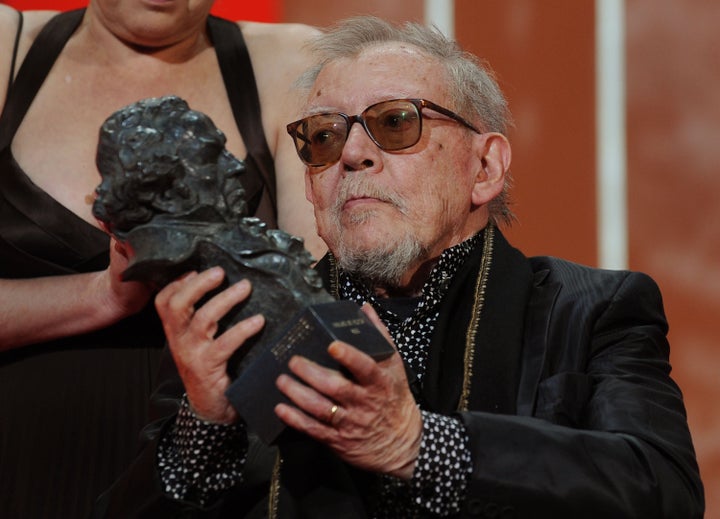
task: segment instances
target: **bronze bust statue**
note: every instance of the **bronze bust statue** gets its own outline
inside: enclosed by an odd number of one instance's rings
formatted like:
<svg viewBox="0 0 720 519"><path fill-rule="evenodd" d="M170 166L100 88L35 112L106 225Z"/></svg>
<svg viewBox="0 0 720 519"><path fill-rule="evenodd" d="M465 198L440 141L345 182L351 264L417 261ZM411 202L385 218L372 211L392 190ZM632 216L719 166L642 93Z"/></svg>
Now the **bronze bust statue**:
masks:
<svg viewBox="0 0 720 519"><path fill-rule="evenodd" d="M96 161L103 180L96 189L93 213L118 240L126 244L131 254L129 266L123 275L123 279L141 281L161 287L185 272L221 265L226 271L226 285L248 277L253 286L253 294L246 303L230 312L221 325L226 326L254 313L263 313L266 319L265 329L255 340L267 340L298 311L308 305L332 301L312 267L313 259L301 239L276 229L269 229L260 219L248 216L243 185L244 164L225 149L226 138L207 115L190 109L186 101L174 96L141 100L112 114L101 127Z"/></svg>

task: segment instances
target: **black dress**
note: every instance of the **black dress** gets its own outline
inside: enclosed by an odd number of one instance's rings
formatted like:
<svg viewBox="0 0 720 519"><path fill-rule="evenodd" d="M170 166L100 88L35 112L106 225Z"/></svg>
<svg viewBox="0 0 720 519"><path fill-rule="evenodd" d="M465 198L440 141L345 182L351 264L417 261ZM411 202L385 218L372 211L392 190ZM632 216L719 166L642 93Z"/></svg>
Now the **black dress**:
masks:
<svg viewBox="0 0 720 519"><path fill-rule="evenodd" d="M164 341L157 316L150 304L143 312L101 331L0 352L0 518L77 518L87 516L96 496L113 482L135 456L138 433L147 420L147 401L155 381L155 372ZM80 23L83 9L57 15L46 26L28 54L11 89L0 122L0 277L20 279L96 271L107 267L109 239L103 232L81 219L32 183L15 161L9 148L16 130L61 49ZM249 57L238 25L211 17L207 25L214 42L235 117L249 153L246 159L247 170L243 180L253 212L275 227L273 162L262 129L258 97ZM1 293L0 298L10 298L13 294Z"/></svg>

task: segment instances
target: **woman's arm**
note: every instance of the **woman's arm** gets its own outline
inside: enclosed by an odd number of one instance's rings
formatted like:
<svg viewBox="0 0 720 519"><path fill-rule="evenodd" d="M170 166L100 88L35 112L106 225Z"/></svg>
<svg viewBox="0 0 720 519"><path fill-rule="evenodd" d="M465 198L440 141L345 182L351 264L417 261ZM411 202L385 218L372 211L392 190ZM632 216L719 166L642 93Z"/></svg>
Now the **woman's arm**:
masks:
<svg viewBox="0 0 720 519"><path fill-rule="evenodd" d="M294 86L297 78L311 66L312 60L306 44L320 32L311 26L296 24L271 24L240 22L248 46L260 96L266 139L274 156L277 186L278 224L281 229L304 239L306 247L317 260L325 254L327 247L317 233L312 205L305 197L304 167L297 155L292 140L286 130L286 125L299 117L300 108L303 102L302 93Z"/></svg>
<svg viewBox="0 0 720 519"><path fill-rule="evenodd" d="M139 311L148 303L151 293L150 289L138 282L122 282L121 275L127 264L127 259L116 244L110 247L110 265L106 270L98 272L27 279L0 279L0 351L63 337L89 332L105 327Z"/></svg>
<svg viewBox="0 0 720 519"><path fill-rule="evenodd" d="M4 4L0 4L0 113L4 105L11 72L13 52L15 45L15 40L19 24L19 18L16 10Z"/></svg>

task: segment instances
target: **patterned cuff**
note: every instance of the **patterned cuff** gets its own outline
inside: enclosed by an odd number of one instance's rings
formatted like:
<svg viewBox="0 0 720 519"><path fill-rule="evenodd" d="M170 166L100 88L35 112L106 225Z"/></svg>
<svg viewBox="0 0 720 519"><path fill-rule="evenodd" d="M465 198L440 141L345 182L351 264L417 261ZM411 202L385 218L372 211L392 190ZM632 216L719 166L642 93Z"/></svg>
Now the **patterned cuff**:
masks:
<svg viewBox="0 0 720 519"><path fill-rule="evenodd" d="M472 460L469 447L469 440L466 430L459 419L421 410L423 419L423 431L419 455L411 482L411 493L417 506L433 515L444 516L458 513L465 495L468 480L472 470Z"/></svg>
<svg viewBox="0 0 720 519"><path fill-rule="evenodd" d="M165 492L174 498L204 505L214 500L219 494L240 482L247 453L247 436L244 425L217 424L203 421L196 417L190 408L186 397L184 394L175 422L159 442L158 451L158 468Z"/></svg>

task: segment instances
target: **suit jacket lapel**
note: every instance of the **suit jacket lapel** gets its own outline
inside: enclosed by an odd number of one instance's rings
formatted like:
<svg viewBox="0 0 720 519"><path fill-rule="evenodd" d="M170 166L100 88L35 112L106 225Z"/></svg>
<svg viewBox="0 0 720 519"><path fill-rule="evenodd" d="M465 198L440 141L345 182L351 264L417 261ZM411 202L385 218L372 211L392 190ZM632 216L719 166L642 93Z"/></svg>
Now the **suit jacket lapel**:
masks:
<svg viewBox="0 0 720 519"><path fill-rule="evenodd" d="M532 272L527 258L509 245L497 229L484 302L476 335L469 408L473 410L510 414L516 412L525 312L532 282ZM423 389L423 396L429 408L440 413L451 413L456 410L462 389L467 330L473 308L474 295L482 251L481 243L455 277L443 304L431 346Z"/></svg>
<svg viewBox="0 0 720 519"><path fill-rule="evenodd" d="M533 287L530 297L525 325L523 360L521 366L517 405L517 415L533 416L537 397L537 388L544 371L548 341L548 337L551 312L561 287L556 283L547 283L546 279L549 271L545 269L534 272Z"/></svg>

